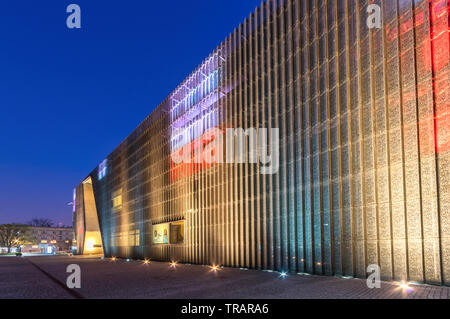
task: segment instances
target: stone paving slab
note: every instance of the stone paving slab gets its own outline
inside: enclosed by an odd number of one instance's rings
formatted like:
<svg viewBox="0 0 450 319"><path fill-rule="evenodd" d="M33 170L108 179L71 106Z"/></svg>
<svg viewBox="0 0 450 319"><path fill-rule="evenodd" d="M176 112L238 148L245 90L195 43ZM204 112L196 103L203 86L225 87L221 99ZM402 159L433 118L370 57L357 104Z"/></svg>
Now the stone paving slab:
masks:
<svg viewBox="0 0 450 319"><path fill-rule="evenodd" d="M0 257L0 299L64 299L71 298L71 296L50 279L45 277L40 271L28 262L25 258L15 257Z"/></svg>
<svg viewBox="0 0 450 319"><path fill-rule="evenodd" d="M365 280L291 274L282 279L279 273L231 268L224 268L214 273L208 266L178 264L175 268L168 263L151 261L147 266L141 261L131 261L94 258L58 256L20 257L0 258L0 298L74 298L66 290L56 284L32 264L34 264L60 283L65 283L68 275L66 269L69 264L78 264L81 269L81 289L76 289L77 293L84 298L126 298L153 299L307 299L311 298L354 299L407 299L450 299L450 287L419 285L411 286L411 291L406 292L395 283L383 281L381 289L368 289Z"/></svg>

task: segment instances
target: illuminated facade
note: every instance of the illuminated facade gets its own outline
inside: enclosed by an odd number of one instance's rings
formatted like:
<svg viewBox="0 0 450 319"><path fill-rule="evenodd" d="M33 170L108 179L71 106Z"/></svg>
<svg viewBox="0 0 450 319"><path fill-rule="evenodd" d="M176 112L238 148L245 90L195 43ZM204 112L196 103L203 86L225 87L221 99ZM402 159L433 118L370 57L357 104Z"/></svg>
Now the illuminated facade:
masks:
<svg viewBox="0 0 450 319"><path fill-rule="evenodd" d="M73 199L73 216L74 238L74 245L75 249L78 254L103 254L103 243L99 225L98 216L92 183L92 178L88 177L74 190ZM101 180L103 172L102 163L99 167L98 179Z"/></svg>
<svg viewBox="0 0 450 319"><path fill-rule="evenodd" d="M383 278L389 280L407 280L437 284L450 284L450 157L449 2L445 0L288 0L264 2L89 176L95 201L90 210L97 212L105 256L139 258L332 275L365 277L368 265L380 264ZM174 164L172 155L183 149L195 149L211 142L206 132L213 127L223 131L229 128L280 128L279 170L274 175L260 174L260 163L209 164L195 161ZM371 3L381 7L382 28L369 29L367 8ZM86 204L81 195L83 184L76 188L75 231L83 228L82 211Z"/></svg>

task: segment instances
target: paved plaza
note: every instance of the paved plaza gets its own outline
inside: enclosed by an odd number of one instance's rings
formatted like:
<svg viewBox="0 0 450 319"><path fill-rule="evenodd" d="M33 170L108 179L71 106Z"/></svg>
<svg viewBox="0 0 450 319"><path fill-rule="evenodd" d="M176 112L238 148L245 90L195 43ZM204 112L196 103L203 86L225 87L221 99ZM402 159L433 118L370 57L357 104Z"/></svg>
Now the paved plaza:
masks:
<svg viewBox="0 0 450 319"><path fill-rule="evenodd" d="M450 287L413 285L408 289L402 289L397 283L383 282L380 289L367 289L366 280L292 274L282 277L280 273L230 268L225 268L215 271L206 266L178 264L174 267L168 263L151 261L148 265L139 260L128 261L120 259L114 261L97 257L59 256L0 257L0 299L19 298L74 298L85 299L96 298L207 299L289 299L323 298L354 299L388 298L393 299L403 298L450 299ZM78 264L81 270L81 289L68 289L66 285L67 278L70 274L66 272L67 265Z"/></svg>

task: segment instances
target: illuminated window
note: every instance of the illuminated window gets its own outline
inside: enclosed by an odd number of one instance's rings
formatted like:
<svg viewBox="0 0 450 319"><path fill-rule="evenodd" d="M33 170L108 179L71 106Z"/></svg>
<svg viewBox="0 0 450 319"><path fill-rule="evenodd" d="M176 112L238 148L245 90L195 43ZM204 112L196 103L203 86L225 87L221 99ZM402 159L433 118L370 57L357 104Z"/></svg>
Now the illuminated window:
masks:
<svg viewBox="0 0 450 319"><path fill-rule="evenodd" d="M106 176L107 170L107 161L106 159L99 165L98 172L98 179L101 180Z"/></svg>
<svg viewBox="0 0 450 319"><path fill-rule="evenodd" d="M170 243L173 244L180 244L184 242L184 221L179 221L181 222L175 222L170 224Z"/></svg>
<svg viewBox="0 0 450 319"><path fill-rule="evenodd" d="M46 244L47 242L47 240L41 240L41 243Z"/></svg>
<svg viewBox="0 0 450 319"><path fill-rule="evenodd" d="M113 204L113 208L120 209L122 205L122 189L119 190L114 192L112 196Z"/></svg>
<svg viewBox="0 0 450 319"><path fill-rule="evenodd" d="M96 246L95 241L94 239L88 239L86 242L86 248L88 251L92 251L94 250Z"/></svg>
<svg viewBox="0 0 450 319"><path fill-rule="evenodd" d="M153 244L169 244L169 223L167 223L163 224L153 225Z"/></svg>
<svg viewBox="0 0 450 319"><path fill-rule="evenodd" d="M140 246L140 231L141 230L137 229L135 231L135 242L134 246Z"/></svg>

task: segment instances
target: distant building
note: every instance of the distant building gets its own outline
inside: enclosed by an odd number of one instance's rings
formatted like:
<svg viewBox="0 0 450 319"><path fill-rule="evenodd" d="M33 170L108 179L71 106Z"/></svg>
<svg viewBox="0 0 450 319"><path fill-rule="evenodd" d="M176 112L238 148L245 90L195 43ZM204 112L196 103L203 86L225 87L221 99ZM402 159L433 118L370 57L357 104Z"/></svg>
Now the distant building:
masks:
<svg viewBox="0 0 450 319"><path fill-rule="evenodd" d="M70 251L72 248L73 232L72 228L68 227L32 227L32 236L33 240L29 243L26 243L22 248L22 253L39 253L52 254L59 251Z"/></svg>

